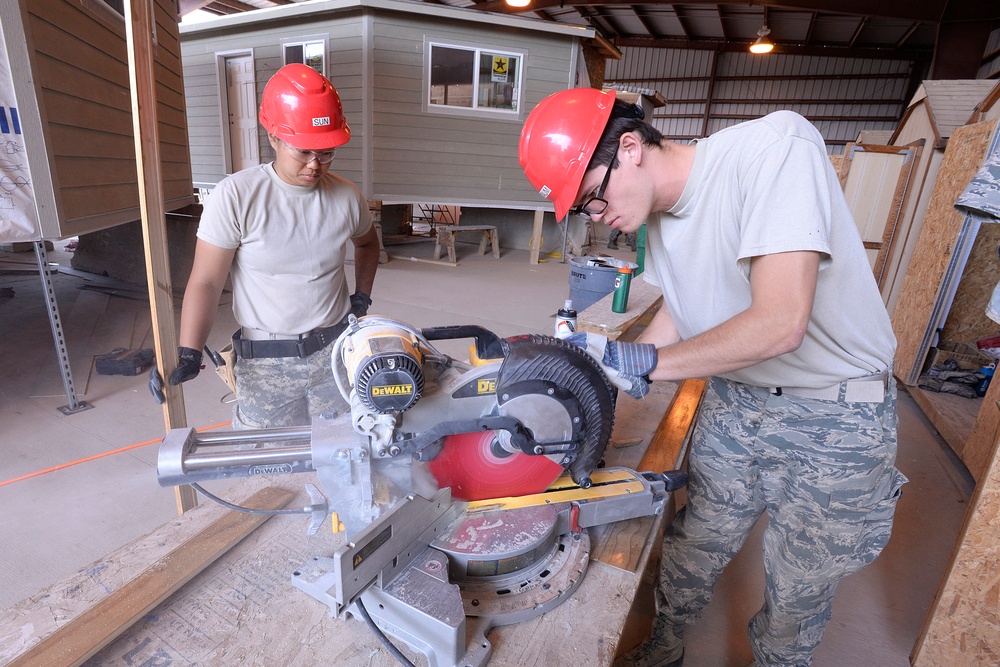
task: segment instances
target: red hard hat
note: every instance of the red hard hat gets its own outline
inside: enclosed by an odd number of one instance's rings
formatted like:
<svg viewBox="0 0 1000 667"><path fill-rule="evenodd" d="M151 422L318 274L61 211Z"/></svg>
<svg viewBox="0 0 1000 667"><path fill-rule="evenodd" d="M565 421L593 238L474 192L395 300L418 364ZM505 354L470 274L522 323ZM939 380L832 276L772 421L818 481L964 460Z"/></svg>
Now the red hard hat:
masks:
<svg viewBox="0 0 1000 667"><path fill-rule="evenodd" d="M259 115L260 124L270 133L294 147L307 150L319 150L333 148L347 143L350 138L350 130L344 117L340 97L333 85L322 75L312 68L303 64L296 63L284 66L273 75L264 88Z"/></svg>
<svg viewBox="0 0 1000 667"><path fill-rule="evenodd" d="M584 174L609 118L616 98L615 91L604 92L591 88L575 88L555 93L542 100L529 115L521 132L518 152L520 164L529 182L543 196L553 201L557 220L564 218L576 199Z"/></svg>

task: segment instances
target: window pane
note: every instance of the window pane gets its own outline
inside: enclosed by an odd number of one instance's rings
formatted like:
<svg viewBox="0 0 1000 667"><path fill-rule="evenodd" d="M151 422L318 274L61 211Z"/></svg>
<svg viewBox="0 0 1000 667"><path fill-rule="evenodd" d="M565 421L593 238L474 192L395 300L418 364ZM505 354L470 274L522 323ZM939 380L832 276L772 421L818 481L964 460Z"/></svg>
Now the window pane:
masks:
<svg viewBox="0 0 1000 667"><path fill-rule="evenodd" d="M324 44L321 42L312 42L305 45L305 53L304 64L308 65L321 74L325 74L324 69L324 56L323 52Z"/></svg>
<svg viewBox="0 0 1000 667"><path fill-rule="evenodd" d="M291 45L285 45L284 50L285 64L300 63L304 63L303 54L303 44L293 44Z"/></svg>
<svg viewBox="0 0 1000 667"><path fill-rule="evenodd" d="M464 107L469 108L473 107L473 92L475 51L433 45L431 51L430 104Z"/></svg>
<svg viewBox="0 0 1000 667"><path fill-rule="evenodd" d="M478 106L484 108L511 110L517 111L518 92L516 86L518 79L518 70L519 57L513 56L483 52L481 55L478 82L479 91Z"/></svg>

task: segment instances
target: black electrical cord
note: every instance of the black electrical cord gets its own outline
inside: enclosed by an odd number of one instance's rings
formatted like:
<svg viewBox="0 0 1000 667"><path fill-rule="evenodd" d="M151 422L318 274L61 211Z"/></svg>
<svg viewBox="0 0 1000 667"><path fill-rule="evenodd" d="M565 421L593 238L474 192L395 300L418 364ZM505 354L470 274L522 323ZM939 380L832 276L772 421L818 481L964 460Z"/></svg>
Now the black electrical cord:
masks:
<svg viewBox="0 0 1000 667"><path fill-rule="evenodd" d="M191 487L208 498L221 505L230 509L250 514L273 515L304 514L312 514L311 510L307 509L295 510L265 510L249 508L236 505L228 502L212 494L196 483L190 483Z"/></svg>
<svg viewBox="0 0 1000 667"><path fill-rule="evenodd" d="M355 602L360 614L367 625L383 645L400 663L406 667L415 667L414 663L408 660L378 627L374 622L367 611L361 599L359 597Z"/></svg>

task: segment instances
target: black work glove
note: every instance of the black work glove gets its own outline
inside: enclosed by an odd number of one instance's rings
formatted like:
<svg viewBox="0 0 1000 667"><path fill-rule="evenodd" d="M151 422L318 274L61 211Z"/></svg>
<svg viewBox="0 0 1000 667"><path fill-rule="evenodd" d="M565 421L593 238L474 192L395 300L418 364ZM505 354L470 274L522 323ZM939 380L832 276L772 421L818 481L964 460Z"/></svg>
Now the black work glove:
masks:
<svg viewBox="0 0 1000 667"><path fill-rule="evenodd" d="M355 315L355 317L360 318L366 315L371 304L372 304L372 300L369 295L361 291L357 291L350 296L351 308L351 314Z"/></svg>
<svg viewBox="0 0 1000 667"><path fill-rule="evenodd" d="M201 351L185 347L178 347L178 364L169 379L170 384L175 386L194 378L198 375L202 367L203 355ZM149 389L157 403L161 404L166 400L163 391L163 380L155 364L149 372Z"/></svg>

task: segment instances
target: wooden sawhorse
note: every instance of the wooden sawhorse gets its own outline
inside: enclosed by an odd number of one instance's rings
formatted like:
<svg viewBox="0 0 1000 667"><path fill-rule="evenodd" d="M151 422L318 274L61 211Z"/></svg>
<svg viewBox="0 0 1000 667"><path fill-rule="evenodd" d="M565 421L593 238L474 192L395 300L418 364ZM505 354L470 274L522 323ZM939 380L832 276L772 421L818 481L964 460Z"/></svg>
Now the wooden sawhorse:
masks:
<svg viewBox="0 0 1000 667"><path fill-rule="evenodd" d="M449 225L449 226L436 226L436 243L434 251L434 260L440 259L442 248L447 248L449 261L457 264L455 249L455 235L460 232L480 232L482 235L479 246L479 255L485 255L487 243L491 244L493 257L499 259L500 255L497 229L493 225Z"/></svg>

